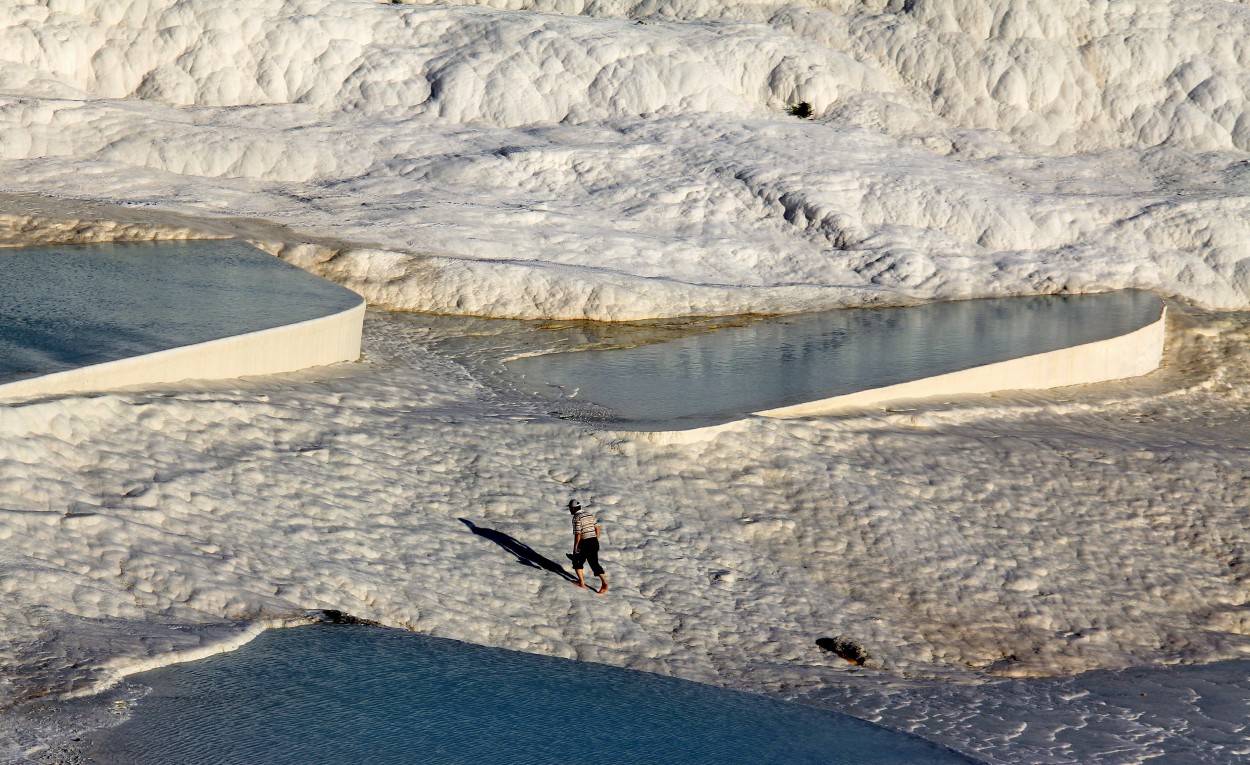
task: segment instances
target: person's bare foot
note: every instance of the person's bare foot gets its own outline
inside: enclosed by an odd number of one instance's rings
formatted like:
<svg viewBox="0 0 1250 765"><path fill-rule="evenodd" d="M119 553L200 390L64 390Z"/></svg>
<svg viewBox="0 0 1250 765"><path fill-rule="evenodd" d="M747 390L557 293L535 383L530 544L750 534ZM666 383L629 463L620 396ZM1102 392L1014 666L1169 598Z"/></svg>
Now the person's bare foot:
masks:
<svg viewBox="0 0 1250 765"><path fill-rule="evenodd" d="M603 581L602 586L596 592L601 595L606 593L610 587L606 581Z"/></svg>
<svg viewBox="0 0 1250 765"><path fill-rule="evenodd" d="M574 583L580 588L585 588L586 584L582 581L578 581Z"/></svg>

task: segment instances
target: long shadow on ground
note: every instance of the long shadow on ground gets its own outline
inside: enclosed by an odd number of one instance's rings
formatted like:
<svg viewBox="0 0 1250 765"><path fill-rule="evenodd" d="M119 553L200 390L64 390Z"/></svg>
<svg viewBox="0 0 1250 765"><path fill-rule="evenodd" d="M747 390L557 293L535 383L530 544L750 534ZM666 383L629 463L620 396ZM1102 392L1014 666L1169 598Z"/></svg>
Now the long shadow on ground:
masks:
<svg viewBox="0 0 1250 765"><path fill-rule="evenodd" d="M541 569L557 574L569 581L575 582L578 580L562 566L537 552L527 545L507 534L494 529L479 527L466 518L459 518L475 534L493 542L514 555L520 563L529 567Z"/></svg>

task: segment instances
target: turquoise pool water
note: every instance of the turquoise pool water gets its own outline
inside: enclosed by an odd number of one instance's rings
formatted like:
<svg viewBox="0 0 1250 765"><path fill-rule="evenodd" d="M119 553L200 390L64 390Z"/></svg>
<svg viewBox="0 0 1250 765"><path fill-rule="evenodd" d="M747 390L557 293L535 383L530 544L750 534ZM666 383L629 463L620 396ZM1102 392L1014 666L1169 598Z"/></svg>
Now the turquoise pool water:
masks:
<svg viewBox="0 0 1250 765"><path fill-rule="evenodd" d="M0 248L0 383L8 382L285 325L342 312L360 304L363 300L351 291L310 274L275 257L238 241L190 241L177 242Z"/></svg>
<svg viewBox="0 0 1250 765"><path fill-rule="evenodd" d="M841 310L760 320L661 342L609 349L585 349L523 357L507 363L508 370L524 379L524 388L561 401L572 414L641 424L704 425L754 412L896 384L1123 335L1157 321L1164 305L1155 295L1141 290L1090 295L1030 297L946 302L903 308Z"/></svg>
<svg viewBox="0 0 1250 765"><path fill-rule="evenodd" d="M828 711L634 671L494 649L377 628L318 626L268 632L238 652L151 672L136 678L153 689L128 723L95 735L86 753L98 765L296 764L300 765L458 763L515 765L587 762L608 765L715 765L719 763L786 763L792 765L939 765L969 761L927 742Z"/></svg>

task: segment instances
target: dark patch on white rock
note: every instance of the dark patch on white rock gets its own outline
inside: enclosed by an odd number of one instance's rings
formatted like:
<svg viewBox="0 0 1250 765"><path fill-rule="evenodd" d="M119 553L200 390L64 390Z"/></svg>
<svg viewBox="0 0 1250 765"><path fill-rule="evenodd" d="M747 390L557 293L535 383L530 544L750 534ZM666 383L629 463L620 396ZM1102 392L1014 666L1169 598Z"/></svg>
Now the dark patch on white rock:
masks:
<svg viewBox="0 0 1250 765"><path fill-rule="evenodd" d="M816 640L816 645L822 649L835 654L845 660L862 667L869 661L870 656L866 649L858 642L845 636L823 637Z"/></svg>

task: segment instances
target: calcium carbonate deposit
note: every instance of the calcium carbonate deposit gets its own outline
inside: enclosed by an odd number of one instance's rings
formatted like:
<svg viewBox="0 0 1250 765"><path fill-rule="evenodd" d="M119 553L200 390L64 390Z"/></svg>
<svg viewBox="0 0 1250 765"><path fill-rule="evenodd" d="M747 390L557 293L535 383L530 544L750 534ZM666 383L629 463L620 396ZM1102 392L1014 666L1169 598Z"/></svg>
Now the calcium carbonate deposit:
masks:
<svg viewBox="0 0 1250 765"><path fill-rule="evenodd" d="M271 378L48 399L0 409L0 761L53 763L91 717L60 714L135 670L243 643L263 627L327 608L425 634L623 666L847 707L995 762L1135 763L1181 751L1193 761L1228 762L1246 756L1247 738L1216 715L1164 725L1035 692L1054 706L960 726L895 684L940 681L977 706L975 683L1229 659L1250 647L1250 451L1250 4L1219 0L497 0L393 3L353 0L33 0L0 4L0 244L238 236L367 297L365 362ZM777 312L1115 288L1145 288L1170 299L1165 368L1142 380L1026 395L1004 395L794 421L751 420L687 443L599 430L558 418L476 374L471 346L395 310L539 320L625 320ZM462 522L502 532L556 560L568 547L568 497L577 495L601 517L612 592L602 598L518 561ZM519 344L520 323L483 321L481 344ZM818 638L854 642L870 657L861 668L817 647Z"/></svg>

